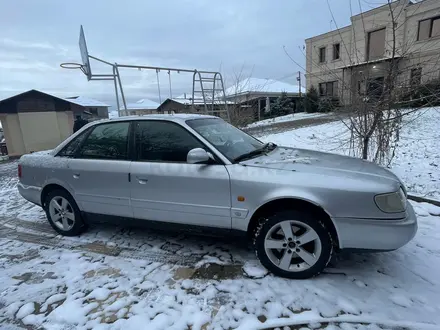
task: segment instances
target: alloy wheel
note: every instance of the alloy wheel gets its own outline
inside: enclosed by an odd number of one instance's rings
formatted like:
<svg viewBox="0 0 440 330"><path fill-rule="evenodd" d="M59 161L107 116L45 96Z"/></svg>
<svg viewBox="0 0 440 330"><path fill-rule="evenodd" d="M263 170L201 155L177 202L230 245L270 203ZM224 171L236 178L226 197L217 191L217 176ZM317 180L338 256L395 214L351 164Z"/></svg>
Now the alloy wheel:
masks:
<svg viewBox="0 0 440 330"><path fill-rule="evenodd" d="M52 220L55 225L60 229L64 231L70 230L75 224L75 214L73 209L69 201L65 198L60 196L56 196L50 201L49 206L49 212Z"/></svg>
<svg viewBox="0 0 440 330"><path fill-rule="evenodd" d="M285 271L292 272L298 272L306 270L315 265L321 255L322 249L321 241L317 232L306 223L294 220L285 220L274 225L266 234L264 242L264 248L267 256L272 263L277 267Z"/></svg>

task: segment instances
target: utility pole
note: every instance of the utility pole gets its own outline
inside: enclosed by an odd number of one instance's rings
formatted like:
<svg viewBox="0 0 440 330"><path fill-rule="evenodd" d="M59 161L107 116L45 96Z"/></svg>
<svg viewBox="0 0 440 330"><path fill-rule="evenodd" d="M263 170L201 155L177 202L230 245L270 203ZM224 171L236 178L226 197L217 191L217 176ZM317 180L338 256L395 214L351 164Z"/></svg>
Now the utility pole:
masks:
<svg viewBox="0 0 440 330"><path fill-rule="evenodd" d="M302 100L301 85L301 71L298 71L298 77L297 77L299 92L299 105L301 108L302 104Z"/></svg>

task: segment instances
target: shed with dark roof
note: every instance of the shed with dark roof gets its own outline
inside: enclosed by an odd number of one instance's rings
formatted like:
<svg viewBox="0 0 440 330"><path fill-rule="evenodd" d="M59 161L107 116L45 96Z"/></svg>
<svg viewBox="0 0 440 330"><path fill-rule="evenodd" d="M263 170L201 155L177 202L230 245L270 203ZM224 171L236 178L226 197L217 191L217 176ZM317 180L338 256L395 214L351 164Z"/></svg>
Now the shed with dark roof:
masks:
<svg viewBox="0 0 440 330"><path fill-rule="evenodd" d="M66 100L52 95L35 90L31 90L5 99L0 100L0 119L3 130L9 156L19 156L28 153L53 148L66 138L72 134L73 121L74 121L73 113L82 112L82 107Z"/></svg>

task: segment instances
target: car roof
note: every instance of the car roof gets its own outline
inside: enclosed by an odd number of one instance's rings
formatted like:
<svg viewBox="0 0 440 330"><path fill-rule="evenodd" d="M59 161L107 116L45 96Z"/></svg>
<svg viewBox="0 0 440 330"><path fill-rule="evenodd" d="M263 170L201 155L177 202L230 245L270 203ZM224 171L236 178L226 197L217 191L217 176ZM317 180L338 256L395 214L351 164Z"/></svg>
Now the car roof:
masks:
<svg viewBox="0 0 440 330"><path fill-rule="evenodd" d="M109 119L99 120L93 123L100 122L98 123L108 122L134 120L162 120L178 122L185 122L186 120L197 119L220 119L217 117L209 115L191 114L180 113L178 114L147 114L143 115L125 116Z"/></svg>

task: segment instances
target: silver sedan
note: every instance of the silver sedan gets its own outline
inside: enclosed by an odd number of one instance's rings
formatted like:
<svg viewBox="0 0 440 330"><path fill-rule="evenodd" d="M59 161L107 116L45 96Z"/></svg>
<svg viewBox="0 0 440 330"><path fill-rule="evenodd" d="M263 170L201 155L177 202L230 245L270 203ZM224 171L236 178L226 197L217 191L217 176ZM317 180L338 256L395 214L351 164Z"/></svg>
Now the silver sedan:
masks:
<svg viewBox="0 0 440 330"><path fill-rule="evenodd" d="M152 115L140 117L128 117L90 123L53 150L35 153L21 157L18 170L20 181L18 188L24 198L43 207L50 224L58 233L68 236L80 235L91 222L102 221L164 228L168 230L187 230L203 233L226 235L244 234L250 239L262 264L275 274L289 278L300 279L316 276L326 267L334 252L343 249L378 251L395 250L410 241L417 231L417 220L411 205L407 203L405 187L399 179L389 171L372 163L358 159L314 151L284 147L260 141L216 117L195 115Z"/></svg>

